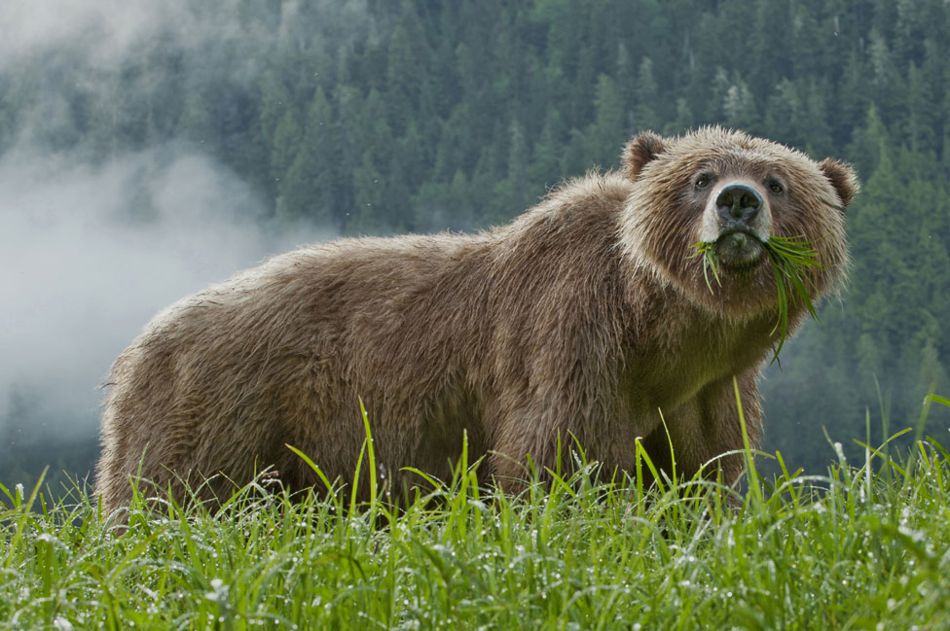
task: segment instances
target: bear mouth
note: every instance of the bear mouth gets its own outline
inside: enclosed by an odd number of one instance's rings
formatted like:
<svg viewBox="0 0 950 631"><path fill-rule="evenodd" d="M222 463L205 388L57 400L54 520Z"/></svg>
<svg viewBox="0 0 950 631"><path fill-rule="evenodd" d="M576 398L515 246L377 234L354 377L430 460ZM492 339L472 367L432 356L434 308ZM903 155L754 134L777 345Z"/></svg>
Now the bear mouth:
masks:
<svg viewBox="0 0 950 631"><path fill-rule="evenodd" d="M758 265L764 258L766 249L759 237L749 230L741 229L735 229L722 233L716 241L716 252L720 262L724 267L734 271L748 270Z"/></svg>

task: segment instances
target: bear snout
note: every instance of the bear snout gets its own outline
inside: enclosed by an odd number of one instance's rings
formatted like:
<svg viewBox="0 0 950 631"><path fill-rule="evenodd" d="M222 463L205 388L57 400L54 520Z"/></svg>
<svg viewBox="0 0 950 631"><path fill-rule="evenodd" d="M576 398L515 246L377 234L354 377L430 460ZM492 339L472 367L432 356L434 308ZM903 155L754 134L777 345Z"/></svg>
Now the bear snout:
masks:
<svg viewBox="0 0 950 631"><path fill-rule="evenodd" d="M748 263L753 254L758 254L759 245L769 240L771 228L771 209L764 192L748 179L733 179L723 182L709 194L704 210L701 229L701 240L707 242L716 242L721 248L728 237L743 242L733 244L746 254L744 263Z"/></svg>
<svg viewBox="0 0 950 631"><path fill-rule="evenodd" d="M743 183L736 183L724 187L717 196L715 204L720 217L727 225L734 224L750 226L757 216L763 205L763 197L753 188Z"/></svg>

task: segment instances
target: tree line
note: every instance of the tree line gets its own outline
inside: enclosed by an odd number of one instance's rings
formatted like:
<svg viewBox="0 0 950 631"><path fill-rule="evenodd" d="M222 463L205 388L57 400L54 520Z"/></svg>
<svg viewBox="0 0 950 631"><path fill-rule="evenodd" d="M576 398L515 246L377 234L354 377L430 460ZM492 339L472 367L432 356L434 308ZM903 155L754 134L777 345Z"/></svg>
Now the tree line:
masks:
<svg viewBox="0 0 950 631"><path fill-rule="evenodd" d="M830 154L855 163L865 187L848 214L853 264L850 282L839 298L829 300L765 382L769 442L807 465L827 460L822 425L838 440L864 436L866 410L878 429L885 414L895 426L916 415L927 389L947 389L950 354L950 193L947 186L950 140L950 5L940 0L736 0L661 2L654 0L478 0L427 2L377 0L304 3L280 1L233 0L227 7L235 27L224 37L183 47L171 24L114 67L96 68L66 55L46 54L7 72L0 82L0 149L15 145L38 112L46 113L42 128L32 127L31 141L54 150L76 151L94 161L166 142L190 143L213 155L256 187L275 221L309 221L352 235L477 228L512 219L565 177L617 166L621 146L631 134L648 129L670 135L713 122L739 128L804 149L817 159ZM947 427L948 419L934 411L929 430ZM191 11L210 11L200 3L187 3Z"/></svg>

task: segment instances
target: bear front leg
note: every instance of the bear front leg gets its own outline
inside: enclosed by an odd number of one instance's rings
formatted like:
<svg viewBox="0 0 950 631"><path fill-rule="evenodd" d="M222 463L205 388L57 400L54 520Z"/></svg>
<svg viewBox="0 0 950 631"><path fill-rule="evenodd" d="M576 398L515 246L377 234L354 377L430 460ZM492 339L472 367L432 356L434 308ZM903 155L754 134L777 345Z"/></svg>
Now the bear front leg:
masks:
<svg viewBox="0 0 950 631"><path fill-rule="evenodd" d="M668 440L664 429L661 425L647 438L646 447L649 454L667 474L671 474L672 462L669 452L669 443L672 443L678 480L689 480L701 470L707 479L715 479L721 471L723 484L732 485L742 474L745 463L742 451L744 445L732 376L707 385L695 397L671 413L663 413L670 436ZM759 446L761 438L762 417L761 404L756 381L758 370L750 370L736 377L750 444L753 449Z"/></svg>
<svg viewBox="0 0 950 631"><path fill-rule="evenodd" d="M528 464L528 458L542 480L550 479L547 470L556 471L566 479L575 469L575 460L572 455L578 448L582 449L588 463L599 463L598 475L609 480L616 470L632 472L635 461L635 437L637 433L626 416L609 412L610 408L599 401L593 406L573 406L563 400L537 401L536 405L517 408L495 418L501 419L492 438L493 447L489 457L491 473L496 483L506 492L519 492L531 475Z"/></svg>
<svg viewBox="0 0 950 631"><path fill-rule="evenodd" d="M525 408L514 408L496 414L497 423L491 438L491 447L488 457L491 478L506 494L514 494L523 490L530 477L528 458L540 469L554 465L556 440L548 440L547 432L542 430L542 423L538 413Z"/></svg>

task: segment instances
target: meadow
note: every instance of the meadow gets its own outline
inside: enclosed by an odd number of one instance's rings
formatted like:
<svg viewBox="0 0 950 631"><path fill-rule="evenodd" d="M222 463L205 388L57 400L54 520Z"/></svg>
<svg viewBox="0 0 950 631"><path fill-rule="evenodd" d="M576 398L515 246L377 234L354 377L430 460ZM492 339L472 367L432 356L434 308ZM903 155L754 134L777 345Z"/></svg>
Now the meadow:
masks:
<svg viewBox="0 0 950 631"><path fill-rule="evenodd" d="M741 492L704 479L681 480L674 474L650 489L643 486L652 464L638 445L638 471L608 479L576 449L571 473L537 471L523 493L514 496L477 485L476 468L463 452L452 481L439 482L418 471L421 485L408 500L391 497L376 464L370 435L354 477L369 481L369 502L362 502L344 485L323 480L332 489L291 494L265 473L220 505L182 504L144 485L127 512L105 516L86 486L78 483L56 500L40 480L33 489L0 487L0 628L374 629L485 628L520 629L819 629L946 629L950 620L950 455L937 439L902 430L877 447L863 441L864 461L849 464L840 444L829 441L828 451L838 457L823 476L786 470L781 454L745 453L748 469ZM764 475L765 462L781 473ZM931 397L933 403L950 406L948 399Z"/></svg>

